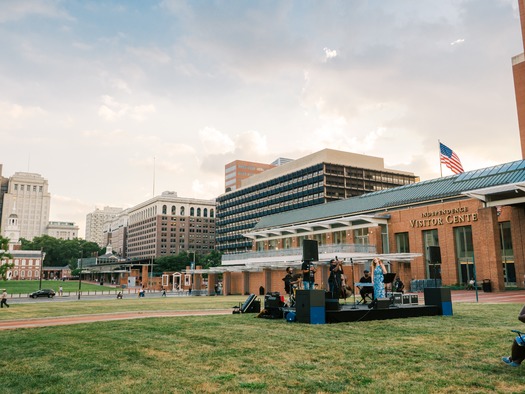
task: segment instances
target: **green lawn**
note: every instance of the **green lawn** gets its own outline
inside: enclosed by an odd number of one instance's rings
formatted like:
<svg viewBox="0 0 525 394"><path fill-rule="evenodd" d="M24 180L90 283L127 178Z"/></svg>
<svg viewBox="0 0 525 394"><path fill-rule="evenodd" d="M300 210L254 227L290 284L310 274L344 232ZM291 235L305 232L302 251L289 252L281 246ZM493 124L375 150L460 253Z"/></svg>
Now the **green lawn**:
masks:
<svg viewBox="0 0 525 394"><path fill-rule="evenodd" d="M12 280L10 281L4 281L0 282L0 288L5 288L8 294L14 297L21 295L26 295L39 289L40 281L38 280L19 280L21 281ZM77 293L79 286L78 280L70 281L42 280L42 289L53 289L58 294L59 287L62 286L65 293ZM115 289L110 287L93 284L82 281L81 286L82 291L106 291L110 290L114 291Z"/></svg>
<svg viewBox="0 0 525 394"><path fill-rule="evenodd" d="M6 331L0 331L2 349L0 385L2 393L333 393L525 393L525 376L522 368L509 368L500 361L501 356L508 355L513 335L509 330L524 326L515 319L522 306L517 304L463 304L454 304L454 317L432 317L324 325L309 325L278 320L256 319L253 314L199 317L157 318ZM125 304L106 300L107 307L157 309L170 304L182 309L214 305L221 307L235 305L245 297L181 297L161 300L136 299L124 300ZM17 305L0 313L8 312L12 319L19 313L39 315L38 308L51 308L45 314L74 314L75 310L66 311L70 304L87 311L99 312L103 302L81 302Z"/></svg>

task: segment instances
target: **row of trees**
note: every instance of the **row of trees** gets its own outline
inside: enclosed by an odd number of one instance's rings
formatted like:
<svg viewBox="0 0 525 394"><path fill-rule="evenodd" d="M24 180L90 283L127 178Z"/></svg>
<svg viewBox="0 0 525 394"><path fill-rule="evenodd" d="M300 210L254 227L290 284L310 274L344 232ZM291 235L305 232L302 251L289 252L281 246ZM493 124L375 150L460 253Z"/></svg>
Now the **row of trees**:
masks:
<svg viewBox="0 0 525 394"><path fill-rule="evenodd" d="M178 253L180 254L161 257L155 259L155 264L152 270L156 273L169 272L179 272L187 267L195 259L195 266L201 266L206 269L212 267L221 266L221 253L213 249L210 253L203 255L194 254L193 251L189 253L185 251Z"/></svg>
<svg viewBox="0 0 525 394"><path fill-rule="evenodd" d="M100 248L97 243L91 242L76 238L69 240L59 239L46 235L35 238L31 241L21 238L22 250L41 250L45 253L44 266L64 266L68 265L73 269L77 268L78 259L81 257L85 258L105 254L105 248Z"/></svg>
<svg viewBox="0 0 525 394"><path fill-rule="evenodd" d="M76 238L71 240L58 239L47 235L33 238L32 242L21 238L22 250L41 250L45 253L44 266L64 266L69 265L73 270L78 268L78 259L103 255L105 252L105 248L101 248L95 243ZM202 255L191 252L183 251L176 255L165 256L155 259L155 263L153 269L155 273L172 272L184 270L190 263L194 261L196 266L201 266L205 269L221 265L221 253L213 249L210 253ZM8 239L4 238L0 236L0 248L7 252L7 247ZM4 275L2 270L0 268L0 276ZM4 258L10 258L7 254ZM3 257L1 250L0 257Z"/></svg>
<svg viewBox="0 0 525 394"><path fill-rule="evenodd" d="M8 238L3 238L5 237L0 236L0 262L5 259L6 260L10 259L12 257L8 252ZM0 277L4 280L6 280L8 270L14 266L14 264L0 264Z"/></svg>

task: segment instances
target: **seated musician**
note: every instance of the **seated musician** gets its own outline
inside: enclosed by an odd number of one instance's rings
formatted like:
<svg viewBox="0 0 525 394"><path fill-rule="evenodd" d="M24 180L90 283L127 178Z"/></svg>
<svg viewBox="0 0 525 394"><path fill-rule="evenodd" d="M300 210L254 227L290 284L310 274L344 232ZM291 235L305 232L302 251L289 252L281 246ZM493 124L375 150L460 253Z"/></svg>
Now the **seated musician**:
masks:
<svg viewBox="0 0 525 394"><path fill-rule="evenodd" d="M364 297L368 294L371 294L373 299L373 296L374 290L372 284L372 279L368 270L364 270L364 276L360 278L359 283L369 283L372 285L368 286L359 287L360 291L360 294L363 301L363 304L367 304L366 298Z"/></svg>
<svg viewBox="0 0 525 394"><path fill-rule="evenodd" d="M402 281L400 279L397 275L393 285L393 291L395 292L399 292L403 293L404 291L404 285Z"/></svg>

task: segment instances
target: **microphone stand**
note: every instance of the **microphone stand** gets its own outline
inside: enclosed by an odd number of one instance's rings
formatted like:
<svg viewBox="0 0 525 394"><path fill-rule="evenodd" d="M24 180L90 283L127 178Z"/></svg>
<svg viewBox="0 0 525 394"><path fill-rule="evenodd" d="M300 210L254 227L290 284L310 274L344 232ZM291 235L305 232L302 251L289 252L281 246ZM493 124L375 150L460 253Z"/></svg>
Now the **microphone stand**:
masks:
<svg viewBox="0 0 525 394"><path fill-rule="evenodd" d="M356 302L356 301L355 281L354 264L352 258L350 258L350 262L352 271L352 281L353 299L354 300L352 308L350 309L358 309Z"/></svg>

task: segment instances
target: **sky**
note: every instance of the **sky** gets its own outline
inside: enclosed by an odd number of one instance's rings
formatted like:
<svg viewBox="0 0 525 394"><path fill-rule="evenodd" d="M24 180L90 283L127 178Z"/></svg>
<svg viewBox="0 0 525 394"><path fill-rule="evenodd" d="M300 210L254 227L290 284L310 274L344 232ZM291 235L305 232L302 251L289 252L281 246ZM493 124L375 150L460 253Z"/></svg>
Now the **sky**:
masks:
<svg viewBox="0 0 525 394"><path fill-rule="evenodd" d="M180 197L212 199L224 193L224 165L236 159L268 163L279 157L296 159L326 148L382 157L387 168L413 172L424 180L440 177L438 139L458 154L466 171L521 159L511 59L523 51L517 0L466 0L238 1L114 0L110 1L0 0L0 162L4 178L19 172L36 172L48 180L51 199L50 221L73 221L80 227L79 236L84 237L86 214L104 206L129 208L167 190L177 192ZM443 175L453 174L443 166Z"/></svg>

